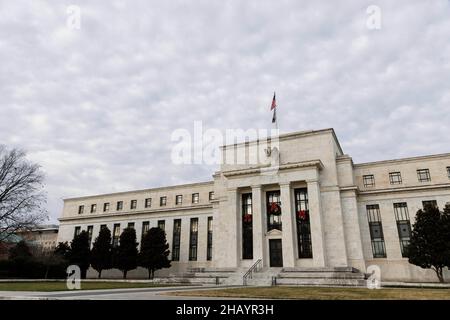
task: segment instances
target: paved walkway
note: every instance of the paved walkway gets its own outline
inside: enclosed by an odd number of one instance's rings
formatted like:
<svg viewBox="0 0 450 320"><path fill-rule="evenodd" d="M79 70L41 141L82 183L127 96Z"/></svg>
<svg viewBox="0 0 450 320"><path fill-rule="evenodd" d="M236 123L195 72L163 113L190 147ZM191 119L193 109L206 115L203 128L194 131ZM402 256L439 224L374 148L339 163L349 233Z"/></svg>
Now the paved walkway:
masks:
<svg viewBox="0 0 450 320"><path fill-rule="evenodd" d="M177 287L143 288L119 289L91 290L79 290L65 291L43 292L17 291L0 291L0 300L225 300L226 298L180 296L167 295L168 293L175 292L179 292L197 290L220 289L229 288L227 287L217 287L193 286L182 288Z"/></svg>

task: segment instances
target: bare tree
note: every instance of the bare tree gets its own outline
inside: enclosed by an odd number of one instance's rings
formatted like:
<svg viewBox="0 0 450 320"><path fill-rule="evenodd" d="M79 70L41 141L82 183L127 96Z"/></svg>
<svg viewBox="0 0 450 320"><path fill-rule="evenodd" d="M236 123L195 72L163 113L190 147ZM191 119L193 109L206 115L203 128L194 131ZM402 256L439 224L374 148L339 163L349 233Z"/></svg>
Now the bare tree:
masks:
<svg viewBox="0 0 450 320"><path fill-rule="evenodd" d="M43 183L44 177L39 165L29 162L24 151L16 149L9 150L4 146L0 145L0 242L12 234L19 230L25 230L30 229L42 222L47 218L47 213L43 206L46 200L43 190Z"/></svg>

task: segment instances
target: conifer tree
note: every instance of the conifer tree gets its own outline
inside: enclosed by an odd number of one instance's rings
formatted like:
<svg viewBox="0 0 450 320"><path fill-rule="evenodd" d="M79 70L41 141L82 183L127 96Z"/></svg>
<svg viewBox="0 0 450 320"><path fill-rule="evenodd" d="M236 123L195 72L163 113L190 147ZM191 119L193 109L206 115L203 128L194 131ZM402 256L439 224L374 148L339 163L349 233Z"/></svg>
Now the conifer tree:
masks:
<svg viewBox="0 0 450 320"><path fill-rule="evenodd" d="M139 255L139 265L147 269L148 271L148 278L153 279L155 271L164 268L170 268L170 261L168 258L170 251L168 250L169 246L167 242L165 233L162 229L158 228L151 228L143 237L141 245L141 249Z"/></svg>
<svg viewBox="0 0 450 320"><path fill-rule="evenodd" d="M123 279L126 279L128 271L136 269L137 265L138 250L137 248L138 244L136 238L136 233L134 228L125 228L120 236L119 246L116 248L114 260L115 266L117 268L123 272Z"/></svg>
<svg viewBox="0 0 450 320"><path fill-rule="evenodd" d="M102 227L99 233L99 236L95 239L91 253L91 264L92 268L98 272L98 278L101 278L102 271L112 268L112 255L111 234L110 230L106 227Z"/></svg>

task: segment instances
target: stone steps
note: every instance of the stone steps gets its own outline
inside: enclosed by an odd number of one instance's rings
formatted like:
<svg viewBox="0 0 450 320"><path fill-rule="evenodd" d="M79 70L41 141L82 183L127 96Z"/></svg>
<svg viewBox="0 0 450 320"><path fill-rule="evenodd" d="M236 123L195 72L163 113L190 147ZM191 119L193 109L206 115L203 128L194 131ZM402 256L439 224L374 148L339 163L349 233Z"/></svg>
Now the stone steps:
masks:
<svg viewBox="0 0 450 320"><path fill-rule="evenodd" d="M342 272L358 272L360 271L352 267L300 267L285 267L287 268L282 268L281 272L312 272L316 273L327 272L331 272L335 273Z"/></svg>
<svg viewBox="0 0 450 320"><path fill-rule="evenodd" d="M271 286L272 284L272 279L277 277L280 272L281 272L282 268L270 268L266 267L256 272L252 273L251 277L247 278L246 282L247 286Z"/></svg>
<svg viewBox="0 0 450 320"><path fill-rule="evenodd" d="M274 284L273 279L275 278L275 285L296 286L341 286L362 287L366 286L366 275L351 267L347 267L305 268L301 267L289 268L266 268L252 274L246 281L246 286L270 286ZM176 283L239 286L243 285L243 276L248 270L244 268L224 269L203 268L201 269L191 269L187 272L180 274L173 275L167 278L167 282Z"/></svg>
<svg viewBox="0 0 450 320"><path fill-rule="evenodd" d="M290 273L280 273L278 277L281 278L309 278L313 279L320 278L328 279L332 278L339 279L360 279L364 280L365 279L365 275L361 273L334 273L330 272L324 273L304 272L306 273L298 272L292 272Z"/></svg>
<svg viewBox="0 0 450 320"><path fill-rule="evenodd" d="M307 278L276 278L276 285L291 286L319 286L342 287L366 287L366 281L362 279L327 279L313 278L315 279Z"/></svg>
<svg viewBox="0 0 450 320"><path fill-rule="evenodd" d="M309 286L337 286L362 287L366 286L366 275L355 268L349 267L337 267L333 268L284 268L277 277L276 282L277 285Z"/></svg>

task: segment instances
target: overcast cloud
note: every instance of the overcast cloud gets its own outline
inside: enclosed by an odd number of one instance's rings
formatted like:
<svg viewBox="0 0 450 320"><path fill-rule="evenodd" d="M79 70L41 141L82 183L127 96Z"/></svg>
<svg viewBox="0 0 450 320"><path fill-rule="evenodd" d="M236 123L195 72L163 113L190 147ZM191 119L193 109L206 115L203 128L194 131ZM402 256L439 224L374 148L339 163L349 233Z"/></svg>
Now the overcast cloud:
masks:
<svg viewBox="0 0 450 320"><path fill-rule="evenodd" d="M194 121L201 120L205 128L270 128L271 115L269 108L273 92L277 91L279 127L284 132L334 127L345 152L352 156L356 163L409 156L449 152L450 120L450 4L449 0L365 1L286 1L212 0L166 1L38 1L0 0L0 143L27 150L31 159L41 164L47 176L48 207L53 223L61 213L62 198L209 180L216 167L200 165L171 165L171 134L177 127L192 130ZM381 8L381 30L369 30L366 25L368 6L373 4ZM78 5L81 10L81 29L68 29L66 22L68 5Z"/></svg>

